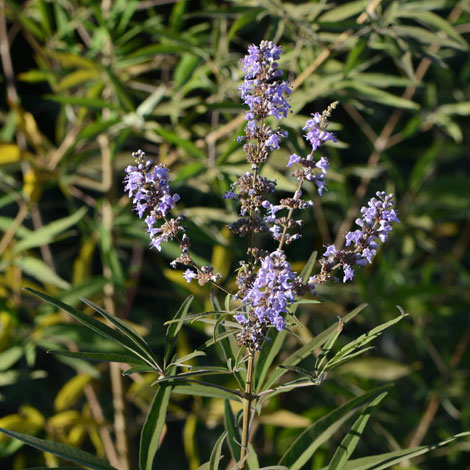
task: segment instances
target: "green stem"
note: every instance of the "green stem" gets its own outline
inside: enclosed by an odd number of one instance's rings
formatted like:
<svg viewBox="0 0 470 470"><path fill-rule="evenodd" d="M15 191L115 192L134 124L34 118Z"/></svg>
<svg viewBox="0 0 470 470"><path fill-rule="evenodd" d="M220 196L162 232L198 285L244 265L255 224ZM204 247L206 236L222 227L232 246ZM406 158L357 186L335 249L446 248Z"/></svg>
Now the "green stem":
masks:
<svg viewBox="0 0 470 470"><path fill-rule="evenodd" d="M240 470L245 470L246 466L246 458L248 450L251 415L251 405L254 398L252 393L253 391L253 382L254 360L254 351L248 348L248 360L246 381L245 388L245 395L243 403L243 413L242 436L240 459L241 464L240 466Z"/></svg>

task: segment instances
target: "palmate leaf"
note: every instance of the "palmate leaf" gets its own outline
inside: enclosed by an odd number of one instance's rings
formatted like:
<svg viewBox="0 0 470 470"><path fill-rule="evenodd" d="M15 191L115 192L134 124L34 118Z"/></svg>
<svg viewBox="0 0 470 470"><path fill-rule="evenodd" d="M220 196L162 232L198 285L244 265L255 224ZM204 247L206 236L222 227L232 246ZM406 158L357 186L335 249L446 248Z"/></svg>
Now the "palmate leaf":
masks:
<svg viewBox="0 0 470 470"><path fill-rule="evenodd" d="M56 299L45 294L30 288L25 288L24 290L42 299L56 307L66 312L92 330L100 335L125 348L149 365L153 365L153 362L149 362L147 355L131 341L128 337L90 316Z"/></svg>
<svg viewBox="0 0 470 470"><path fill-rule="evenodd" d="M354 398L349 401L318 420L302 432L281 458L279 464L288 466L289 470L301 470L315 452L321 445L329 440L333 434L339 430L346 420L350 418L355 409L373 400L378 396L384 393L391 386L383 386L374 389L358 397Z"/></svg>
<svg viewBox="0 0 470 470"><path fill-rule="evenodd" d="M470 438L470 432L464 432L455 435L445 440L435 444L425 445L386 453L352 460L348 462L344 465L343 470L384 470L404 461L424 454L449 444L454 440L464 438ZM320 470L330 470L330 467L324 467Z"/></svg>
<svg viewBox="0 0 470 470"><path fill-rule="evenodd" d="M170 395L172 390L172 386L159 387L155 395L144 425L141 432L139 458L140 470L152 470L154 458L157 451L165 422Z"/></svg>
<svg viewBox="0 0 470 470"><path fill-rule="evenodd" d="M19 440L26 444L42 451L51 453L67 460L84 466L87 468L98 470L116 470L115 468L97 457L89 453L62 443L59 443L42 439L29 435L1 428L0 427L0 432Z"/></svg>

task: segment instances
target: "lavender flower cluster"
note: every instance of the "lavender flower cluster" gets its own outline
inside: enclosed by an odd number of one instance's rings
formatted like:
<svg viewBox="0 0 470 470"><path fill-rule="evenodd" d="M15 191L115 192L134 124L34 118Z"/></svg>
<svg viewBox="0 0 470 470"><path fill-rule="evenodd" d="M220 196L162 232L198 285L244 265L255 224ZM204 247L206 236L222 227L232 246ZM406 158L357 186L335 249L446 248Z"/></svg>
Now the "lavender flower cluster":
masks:
<svg viewBox="0 0 470 470"><path fill-rule="evenodd" d="M188 268L184 274L185 279L189 282L196 278L201 286L209 282L217 283L222 275L214 272L214 268L209 265L199 267L194 261L189 252L191 244L185 227L181 225L182 217L172 218L168 215L180 198L178 194L171 195L169 185L169 169L160 164L152 167L153 161L146 159L145 151L139 150L132 154L136 162L136 166L130 164L125 170L127 174L124 179L125 189L133 200L134 207L140 219L146 214L145 218L151 245L161 252L161 243L173 240L178 241L181 252L180 256L170 263L172 267L176 269L177 263L193 267L194 271ZM158 226L160 221L164 222Z"/></svg>
<svg viewBox="0 0 470 470"><path fill-rule="evenodd" d="M314 113L303 128L311 149L308 157L291 154L287 166L300 165L291 175L299 181L294 196L281 199L277 205L272 203L266 198L275 191L276 182L260 175L261 166L267 161L271 151L279 148L280 139L288 134L279 128L273 129L265 122L268 117L279 119L286 117L290 108L287 97L291 92L289 83L277 79L283 75L277 64L283 49L268 41L262 41L259 46L251 45L242 61L245 78L240 90L242 100L247 105L245 135L238 138L238 142L245 142L243 147L253 171L244 173L222 197L240 202L240 218L228 227L233 233L248 237L247 261L241 261L236 277L237 289L233 297L241 302L241 312L233 316L242 327L237 336L239 343L252 350L261 348L268 328L273 327L280 331L286 327L285 317L289 306L308 291L314 291L318 284L334 279L333 272L337 269L343 269L343 283L354 278L354 268L371 262L377 251L379 242L386 242L394 222L399 222L394 206L393 196L380 192L361 209L362 217L355 221L360 228L346 234L346 249L337 250L334 245L328 245L320 263L320 273L312 277L305 283L291 268L282 247L299 238L300 234L291 232L302 225L302 220L293 217L294 211L311 208L314 202L302 199L302 187L305 181L314 183L320 196L326 188L325 176L330 166L326 157L314 158L315 152L328 141L336 141L334 135L327 130L331 113L338 103L333 103L322 113ZM128 166L125 183L140 218L144 215L152 245L159 250L162 242L174 239L180 244L181 255L170 264L175 267L178 262L188 267L182 276L189 282L195 279L202 285L209 282L227 292L218 282L220 277L210 265L198 267L189 253L190 241L185 228L181 226L181 218L170 218L169 213L179 199L178 194L171 195L169 188L169 170L161 164L152 168L152 162L145 159L145 152L139 151L134 154L137 166ZM277 250L270 252L253 246L254 234L267 231L278 244ZM287 215L279 217L278 212L288 209ZM163 224L156 226L161 219Z"/></svg>
<svg viewBox="0 0 470 470"><path fill-rule="evenodd" d="M249 108L244 117L248 122L245 129L245 136L238 139L240 141L247 139L259 139L263 144L265 151L261 153L251 162L253 166L257 166L267 158L267 151L279 148L279 137L287 137L287 133L281 129L273 130L264 123L265 117L274 116L277 120L287 116L290 106L285 97L292 91L288 82L275 80L283 74L277 63L282 52L282 47L278 47L270 41L262 41L259 46L249 45L248 53L242 61L242 69L245 74L245 79L239 90L243 101ZM250 152L247 152L250 161ZM247 150L252 150L249 146Z"/></svg>
<svg viewBox="0 0 470 470"><path fill-rule="evenodd" d="M261 258L261 265L250 287L244 291L245 295L241 302L246 305L246 312L233 316L244 328L238 336L239 341L244 344L249 344L259 349L265 337L265 330L271 324L280 332L285 326L284 316L289 305L295 301L295 297L304 293L305 287L299 277L292 270L291 266L282 250L277 250Z"/></svg>
<svg viewBox="0 0 470 470"><path fill-rule="evenodd" d="M312 182L317 186L318 193L321 196L326 187L325 177L330 167L328 159L323 156L317 161L314 160L314 154L317 149L328 141L336 142L334 135L327 131L329 124L328 120L332 112L336 107L339 102L333 102L322 114L318 113L312 114L312 118L308 120L303 128L308 133L304 136L310 144L312 149L309 155L305 159L293 153L289 158L288 167L294 164L300 164L303 168L294 172L292 176L301 182L305 180Z"/></svg>
<svg viewBox="0 0 470 470"><path fill-rule="evenodd" d="M145 219L152 246L161 252L161 243L174 239L180 231L186 231L180 224L180 219L167 219L167 215L170 210L174 208L174 205L180 198L178 194L171 195L169 187L169 169L163 165L159 165L152 167L152 161L146 159L145 151L139 150L131 155L136 159L136 166L129 165L125 170L127 174L124 180L125 186L124 190L129 192L129 197L133 197L134 208L141 219L146 212L148 214ZM166 222L159 227L154 227L161 218Z"/></svg>
<svg viewBox="0 0 470 470"><path fill-rule="evenodd" d="M327 246L323 257L320 261L321 267L321 271L319 275L312 278L312 282L316 284L324 282L332 278L331 273L334 269L339 268L343 269L343 283L354 278L354 266L362 266L372 262L372 259L376 254L378 247L377 239L383 243L387 240L392 230L392 223L400 223L396 212L393 208L395 204L393 194L388 195L384 192L380 191L376 193L377 198L371 198L367 207L361 207L362 218L358 218L355 222L361 228L354 231L348 232L345 237L347 247L354 245L354 249L344 250L337 250L334 245Z"/></svg>

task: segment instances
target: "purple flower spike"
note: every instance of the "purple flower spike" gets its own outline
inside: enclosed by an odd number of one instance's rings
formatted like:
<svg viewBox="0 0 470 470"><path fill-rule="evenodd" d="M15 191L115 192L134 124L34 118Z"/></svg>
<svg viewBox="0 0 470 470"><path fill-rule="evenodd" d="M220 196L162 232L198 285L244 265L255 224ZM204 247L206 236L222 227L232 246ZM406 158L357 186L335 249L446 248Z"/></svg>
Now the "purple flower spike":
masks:
<svg viewBox="0 0 470 470"><path fill-rule="evenodd" d="M286 313L288 306L294 302L296 290L299 280L293 271L282 250L278 250L262 258L261 265L251 286L247 290L242 302L247 306L247 314L240 314L233 317L245 327L239 337L252 344L255 348L259 348L265 337L263 331L266 327L271 325L280 331L285 328L285 321L283 317Z"/></svg>
<svg viewBox="0 0 470 470"><path fill-rule="evenodd" d="M129 165L125 170L127 174L124 180L125 186L124 190L128 192L130 198L133 198L134 208L138 213L140 219L144 217L148 228L147 232L150 237L150 245L161 251L161 243L174 239L178 232L184 231L179 222L179 219L168 219L169 213L180 198L178 194L170 195L169 180L169 169L162 165L157 165L152 168L152 161L146 159L145 151L139 150L132 154L136 161L137 166ZM159 227L154 227L162 218L166 221Z"/></svg>

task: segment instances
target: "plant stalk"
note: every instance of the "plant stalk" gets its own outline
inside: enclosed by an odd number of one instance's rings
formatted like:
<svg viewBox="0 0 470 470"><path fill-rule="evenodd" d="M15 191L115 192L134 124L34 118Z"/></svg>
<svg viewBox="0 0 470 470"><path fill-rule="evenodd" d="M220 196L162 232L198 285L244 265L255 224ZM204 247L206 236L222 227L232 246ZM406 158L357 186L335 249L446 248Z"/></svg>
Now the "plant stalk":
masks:
<svg viewBox="0 0 470 470"><path fill-rule="evenodd" d="M241 464L240 466L240 470L246 470L246 458L248 450L251 416L251 406L253 399L253 382L254 360L254 352L252 349L248 349L248 360L246 381L245 388L245 395L243 403L243 412L242 437L240 459Z"/></svg>

